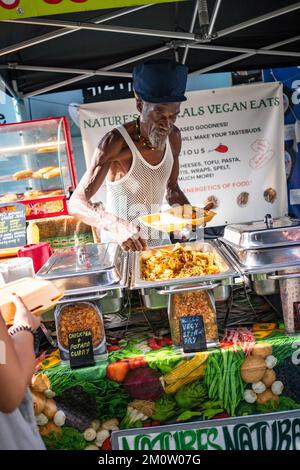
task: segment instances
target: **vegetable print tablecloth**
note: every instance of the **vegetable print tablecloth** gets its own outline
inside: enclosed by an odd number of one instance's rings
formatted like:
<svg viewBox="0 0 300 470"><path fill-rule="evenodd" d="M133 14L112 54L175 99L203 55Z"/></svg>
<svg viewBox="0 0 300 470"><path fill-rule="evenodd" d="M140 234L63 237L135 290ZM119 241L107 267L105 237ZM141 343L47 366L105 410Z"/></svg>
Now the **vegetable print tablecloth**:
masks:
<svg viewBox="0 0 300 470"><path fill-rule="evenodd" d="M108 362L100 362L96 366L73 370L59 363L58 352L40 360L33 380L32 389L35 411L40 432L48 449L68 449L111 450L111 433L120 429L142 428L162 425L250 415L300 409L300 336L288 336L274 324L264 324L254 324L251 330L243 328L227 331L220 348L197 353L192 356L183 356L173 348L169 336L132 333L127 338L108 346L109 351Z"/></svg>

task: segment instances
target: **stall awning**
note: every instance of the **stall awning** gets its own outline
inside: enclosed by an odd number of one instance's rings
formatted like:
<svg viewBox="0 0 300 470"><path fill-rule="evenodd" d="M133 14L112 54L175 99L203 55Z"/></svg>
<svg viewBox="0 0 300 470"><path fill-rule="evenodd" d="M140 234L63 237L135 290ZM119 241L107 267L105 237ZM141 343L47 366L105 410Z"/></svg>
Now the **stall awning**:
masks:
<svg viewBox="0 0 300 470"><path fill-rule="evenodd" d="M5 21L0 22L0 74L12 92L17 91L26 97L45 93L118 82L130 78L134 64L147 58L172 58L187 64L191 73L201 73L237 70L245 70L296 65L300 64L300 3L293 0L262 0L258 2L238 2L234 0L188 0L155 4L147 5L138 5L127 8L114 8L98 11L85 11L56 15ZM202 6L207 3L209 23L205 25L205 13ZM64 0L64 4L75 3L70 0ZM99 1L97 5L109 2ZM35 4L45 0L38 0Z"/></svg>
<svg viewBox="0 0 300 470"><path fill-rule="evenodd" d="M54 15L75 12L79 12L95 10L101 10L111 8L118 8L125 7L148 4L150 0L66 0L68 1L60 0L0 0L0 20L34 17L49 15ZM184 1L182 0L151 0L152 4L166 3L167 2Z"/></svg>

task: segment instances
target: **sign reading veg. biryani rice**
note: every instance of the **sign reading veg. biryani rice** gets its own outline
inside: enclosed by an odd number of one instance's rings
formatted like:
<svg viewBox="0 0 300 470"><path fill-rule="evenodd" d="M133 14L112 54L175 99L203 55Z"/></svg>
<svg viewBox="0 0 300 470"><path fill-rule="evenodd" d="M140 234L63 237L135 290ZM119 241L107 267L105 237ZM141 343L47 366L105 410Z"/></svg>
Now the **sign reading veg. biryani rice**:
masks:
<svg viewBox="0 0 300 470"><path fill-rule="evenodd" d="M183 103L176 124L181 129L182 143L180 161L179 184L191 203L197 205L210 202L214 204L215 217L208 224L214 226L262 219L267 212L274 217L280 217L287 213L286 181L284 159L283 108L282 85L278 83L241 86L240 87L190 92L186 93L187 101ZM114 127L125 124L137 118L136 104L133 98L115 101L87 104L80 106L80 123L86 160L89 165L94 151L102 137ZM105 201L105 187L103 186L96 195L96 200ZM160 208L154 206L150 213L158 213Z"/></svg>

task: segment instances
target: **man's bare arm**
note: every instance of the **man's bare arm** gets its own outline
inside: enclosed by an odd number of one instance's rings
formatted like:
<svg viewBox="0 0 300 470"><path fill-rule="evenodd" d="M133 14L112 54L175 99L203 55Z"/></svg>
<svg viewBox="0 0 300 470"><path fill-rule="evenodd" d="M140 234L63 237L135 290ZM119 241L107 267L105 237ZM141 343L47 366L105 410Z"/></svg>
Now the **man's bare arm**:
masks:
<svg viewBox="0 0 300 470"><path fill-rule="evenodd" d="M121 149L122 144L121 139L116 132L109 132L102 140L94 153L91 164L75 190L69 202L68 208L70 214L78 218L89 225L96 227L106 228L111 223L115 222L117 218L106 212L102 203L92 204L91 199L103 184L115 156Z"/></svg>
<svg viewBox="0 0 300 470"><path fill-rule="evenodd" d="M102 202L98 203L92 203L91 199L104 182L111 165L118 157L122 150L122 138L118 131L115 130L105 135L98 148L96 149L90 166L75 190L69 202L68 208L70 214L91 226L101 229L105 229L111 232L124 250L142 250L146 247L146 243L141 238L139 234L139 230L132 224L126 221L121 220L116 216L106 211Z"/></svg>

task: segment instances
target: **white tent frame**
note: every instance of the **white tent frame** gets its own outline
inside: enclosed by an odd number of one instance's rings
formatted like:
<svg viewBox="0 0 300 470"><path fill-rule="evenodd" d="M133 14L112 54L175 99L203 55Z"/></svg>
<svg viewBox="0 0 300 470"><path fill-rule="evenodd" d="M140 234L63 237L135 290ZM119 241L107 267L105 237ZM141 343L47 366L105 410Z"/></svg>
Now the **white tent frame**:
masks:
<svg viewBox="0 0 300 470"><path fill-rule="evenodd" d="M193 72L189 75L201 74L212 71L224 66L244 59L257 54L261 54L292 57L300 57L300 52L277 50L273 50L299 40L300 36L296 36L258 49L250 48L230 47L207 44L212 39L203 39L193 32L198 14L198 0L195 0L192 10L192 15L189 32L185 33L178 32L107 25L102 23L121 16L128 15L142 9L148 8L157 4L151 4L130 8L124 8L113 13L95 18L92 22L77 22L30 18L26 19L4 20L11 23L19 23L59 28L52 32L12 45L0 50L0 57L68 34L83 30L87 30L113 32L119 34L129 34L172 39L173 40L155 49L95 70L54 67L45 67L37 65L29 66L16 63L9 63L0 67L0 68L46 72L72 74L77 76L39 89L24 95L18 94L21 99L31 97L49 92L96 75L129 78L131 74L114 70L123 66L169 50L173 49L177 58L179 48L184 48L182 63L185 63L189 49L197 49L211 51L238 52L239 55ZM271 19L300 9L300 1L285 7L251 19L217 32L218 39L240 30ZM214 27L222 0L215 0L214 8L209 26L209 35L212 35ZM11 93L11 89L7 87Z"/></svg>

